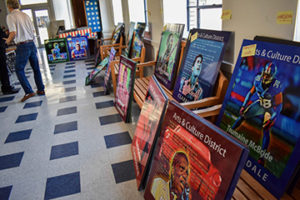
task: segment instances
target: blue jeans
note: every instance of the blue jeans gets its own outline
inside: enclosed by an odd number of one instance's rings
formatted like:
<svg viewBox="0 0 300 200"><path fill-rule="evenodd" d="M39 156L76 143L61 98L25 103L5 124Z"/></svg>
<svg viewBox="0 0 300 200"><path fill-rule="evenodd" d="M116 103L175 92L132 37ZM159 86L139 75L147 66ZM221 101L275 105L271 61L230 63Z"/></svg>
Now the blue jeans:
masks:
<svg viewBox="0 0 300 200"><path fill-rule="evenodd" d="M17 76L22 87L25 92L25 94L33 93L33 91L29 82L25 75L24 69L26 65L28 60L30 60L29 61L34 73L34 78L38 91L44 91L44 85L42 79L38 61L37 54L37 50L35 45L34 42L27 42L29 43L22 44L17 46L16 53L16 65L15 67Z"/></svg>

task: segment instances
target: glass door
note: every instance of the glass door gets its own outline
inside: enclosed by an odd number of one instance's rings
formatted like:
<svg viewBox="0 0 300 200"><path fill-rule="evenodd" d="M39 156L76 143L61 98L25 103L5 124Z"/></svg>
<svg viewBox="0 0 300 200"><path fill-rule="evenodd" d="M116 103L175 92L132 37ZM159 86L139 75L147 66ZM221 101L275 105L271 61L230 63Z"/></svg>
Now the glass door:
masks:
<svg viewBox="0 0 300 200"><path fill-rule="evenodd" d="M38 38L39 46L44 46L44 40L49 39L48 31L47 29L47 25L48 25L50 21L49 18L48 9L44 9L42 10L35 10L34 12L36 23L36 27L35 27L39 37Z"/></svg>
<svg viewBox="0 0 300 200"><path fill-rule="evenodd" d="M44 45L44 40L49 39L48 33L47 26L48 25L50 20L49 17L48 9L39 9L33 8L31 9L22 9L21 11L27 14L31 19L34 25L36 32L37 39L37 43L39 47L43 47Z"/></svg>

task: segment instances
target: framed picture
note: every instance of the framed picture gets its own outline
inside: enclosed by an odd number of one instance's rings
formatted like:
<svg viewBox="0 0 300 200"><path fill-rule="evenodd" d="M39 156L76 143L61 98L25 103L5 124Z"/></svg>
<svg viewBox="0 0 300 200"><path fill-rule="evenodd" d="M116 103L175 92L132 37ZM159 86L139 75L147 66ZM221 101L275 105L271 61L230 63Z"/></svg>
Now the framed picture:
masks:
<svg viewBox="0 0 300 200"><path fill-rule="evenodd" d="M105 94L109 94L110 86L110 82L111 68L110 64L112 60L114 60L116 52L116 51L112 46L111 49L109 57L109 61L107 65L106 72L105 70L104 83L104 92Z"/></svg>
<svg viewBox="0 0 300 200"><path fill-rule="evenodd" d="M91 28L92 32L98 32L102 31L101 15L100 12L99 1L97 0L85 0L84 3L85 12L88 26L89 27Z"/></svg>
<svg viewBox="0 0 300 200"><path fill-rule="evenodd" d="M86 78L85 85L89 85L96 77L105 67L107 67L106 70L109 66L111 61L114 59L115 55L116 52L114 48L112 46L110 53L110 55L105 58L90 72ZM106 87L104 87L104 90L106 94Z"/></svg>
<svg viewBox="0 0 300 200"><path fill-rule="evenodd" d="M296 172L295 170L299 162L299 155L300 151L299 140L300 133L299 132L300 125L299 120L300 106L299 102L300 94L299 90L300 84L299 78L300 76L300 48L296 46L292 46L258 41L244 40L226 95L221 112L218 119L218 124L221 128L247 145L250 150L250 154L244 168L275 196L279 198L283 195L290 181Z"/></svg>
<svg viewBox="0 0 300 200"><path fill-rule="evenodd" d="M137 27L135 31L135 36L133 42L132 47L129 51L130 58L137 58L141 56L141 52L144 45L143 38L146 25L145 23L138 22L137 25Z"/></svg>
<svg viewBox="0 0 300 200"><path fill-rule="evenodd" d="M160 124L162 119L164 115L164 111L167 104L167 98L155 77L156 76L152 76L149 85L145 101L141 110L138 122L136 128L131 147L133 158L136 177L137 182L137 186L139 190L144 188L144 184L146 179L148 170L151 163L152 154L160 128Z"/></svg>
<svg viewBox="0 0 300 200"><path fill-rule="evenodd" d="M45 43L45 48L47 56L48 62L50 63L67 62L69 59L68 54L68 50L66 42L66 40L62 38L63 39L53 39L45 40L44 45Z"/></svg>
<svg viewBox="0 0 300 200"><path fill-rule="evenodd" d="M144 199L231 199L234 190L247 157L248 151L246 147L223 131L204 119L198 116L176 103L172 101L168 105L153 157L153 160L145 192Z"/></svg>
<svg viewBox="0 0 300 200"><path fill-rule="evenodd" d="M199 100L203 98L208 97L212 94L214 86L217 76L218 76L226 45L230 37L231 32L221 31L217 31L198 29L192 29L190 32L185 49L185 53L181 65L180 72L176 80L174 89L173 96L178 102L186 102Z"/></svg>
<svg viewBox="0 0 300 200"><path fill-rule="evenodd" d="M127 37L127 48L126 48L122 51L122 55L127 56L125 57L129 57L129 53L132 46L132 40L134 32L135 26L135 22L130 22L130 26Z"/></svg>
<svg viewBox="0 0 300 200"><path fill-rule="evenodd" d="M179 59L179 55L181 44L181 40L184 28L184 24L166 24L162 33L157 60L155 68L155 75L160 82L167 88L171 90L173 87L174 81L176 77L177 70Z"/></svg>
<svg viewBox="0 0 300 200"><path fill-rule="evenodd" d="M123 23L118 23L114 31L112 38L112 44L116 44L120 42L121 35L123 38L123 42L125 45L125 32L124 34L125 30L125 24Z"/></svg>
<svg viewBox="0 0 300 200"><path fill-rule="evenodd" d="M136 66L136 62L135 62L130 59L123 56L121 56L120 59L118 78L118 82L116 91L115 102L115 106L122 118L125 122L130 122L131 120L131 108L133 93L133 89L135 77Z"/></svg>
<svg viewBox="0 0 300 200"><path fill-rule="evenodd" d="M74 37L70 38L66 38L68 47L69 54L70 60L79 60L86 59L88 56L88 42L87 37Z"/></svg>

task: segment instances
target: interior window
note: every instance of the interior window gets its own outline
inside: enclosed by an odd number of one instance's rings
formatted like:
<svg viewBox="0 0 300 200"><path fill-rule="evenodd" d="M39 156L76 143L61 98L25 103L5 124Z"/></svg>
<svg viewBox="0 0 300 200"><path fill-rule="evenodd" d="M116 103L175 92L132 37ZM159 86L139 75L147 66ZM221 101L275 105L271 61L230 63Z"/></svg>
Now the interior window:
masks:
<svg viewBox="0 0 300 200"><path fill-rule="evenodd" d="M222 28L222 22L221 18L222 12L222 0L187 0L187 29L189 30L193 28L211 29L216 30L221 30Z"/></svg>
<svg viewBox="0 0 300 200"><path fill-rule="evenodd" d="M23 5L35 4L46 3L49 1L47 0L20 0L20 4Z"/></svg>

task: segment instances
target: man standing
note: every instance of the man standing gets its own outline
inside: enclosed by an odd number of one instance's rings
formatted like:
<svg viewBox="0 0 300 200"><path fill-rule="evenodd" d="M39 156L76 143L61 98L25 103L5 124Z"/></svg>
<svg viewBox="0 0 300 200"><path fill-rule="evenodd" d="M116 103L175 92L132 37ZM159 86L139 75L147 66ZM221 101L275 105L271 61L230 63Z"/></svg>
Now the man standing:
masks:
<svg viewBox="0 0 300 200"><path fill-rule="evenodd" d="M2 39L7 37L3 28L0 28L0 72L1 86L1 90L3 94L13 94L18 92L19 90L16 89L11 86L10 83L7 66L6 59L6 48L5 41Z"/></svg>
<svg viewBox="0 0 300 200"><path fill-rule="evenodd" d="M16 53L16 73L22 87L25 93L24 97L21 99L21 103L25 101L29 98L35 96L35 95L28 80L25 75L24 69L28 60L29 61L34 73L34 77L35 83L37 87L37 95L45 95L44 86L42 79L37 56L37 50L35 45L33 41L34 35L35 30L32 22L29 16L19 10L20 5L18 0L7 0L7 7L10 13L7 17L7 23L9 30L9 36L6 40L6 44L8 44L14 39L17 46Z"/></svg>

